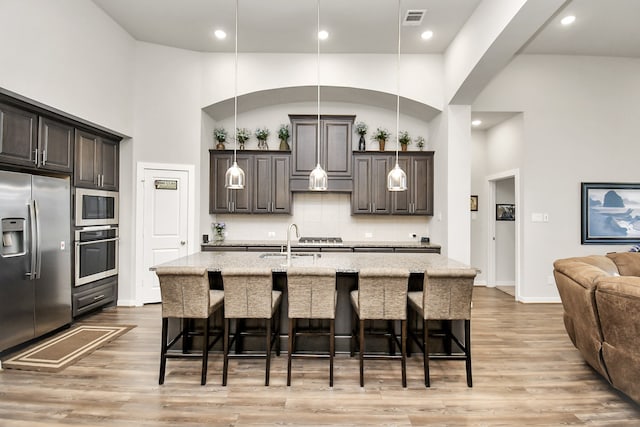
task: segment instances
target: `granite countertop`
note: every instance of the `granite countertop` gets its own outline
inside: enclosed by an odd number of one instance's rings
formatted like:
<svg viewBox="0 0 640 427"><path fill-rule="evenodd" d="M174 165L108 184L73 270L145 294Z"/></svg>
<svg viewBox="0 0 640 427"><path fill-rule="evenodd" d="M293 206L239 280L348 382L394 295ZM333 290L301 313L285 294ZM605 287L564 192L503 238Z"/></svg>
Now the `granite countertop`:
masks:
<svg viewBox="0 0 640 427"><path fill-rule="evenodd" d="M340 245L329 245L331 244L319 245L301 244L297 241L291 241L291 248L334 247L384 247L407 248L441 248L440 245L429 243L422 243L419 241L375 241L368 240L364 241L345 241ZM226 240L222 241L211 241L201 246L205 246L216 247L232 247L236 246L245 247L277 247L286 246L286 240L257 240L253 241L237 240Z"/></svg>
<svg viewBox="0 0 640 427"><path fill-rule="evenodd" d="M430 277L459 275L464 276L475 276L477 269L435 253L329 253L316 253L310 252L293 254L291 259L287 260L286 253L272 252L200 252L159 265L163 266L205 266L211 271L219 271L224 268L253 267L269 267L275 272L286 272L289 266L312 267L326 267L333 268L339 273L358 273L362 268L377 267L389 267L406 269L413 273L427 273Z"/></svg>

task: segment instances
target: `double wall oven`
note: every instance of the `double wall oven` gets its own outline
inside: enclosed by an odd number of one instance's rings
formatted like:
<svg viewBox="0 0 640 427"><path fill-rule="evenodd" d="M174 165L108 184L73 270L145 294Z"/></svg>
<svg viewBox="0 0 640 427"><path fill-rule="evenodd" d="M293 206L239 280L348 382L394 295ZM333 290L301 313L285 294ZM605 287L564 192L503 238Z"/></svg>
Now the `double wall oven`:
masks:
<svg viewBox="0 0 640 427"><path fill-rule="evenodd" d="M81 188L77 188L75 195L75 275L74 286L80 286L118 274L118 243L119 239L118 224L118 193L114 192Z"/></svg>

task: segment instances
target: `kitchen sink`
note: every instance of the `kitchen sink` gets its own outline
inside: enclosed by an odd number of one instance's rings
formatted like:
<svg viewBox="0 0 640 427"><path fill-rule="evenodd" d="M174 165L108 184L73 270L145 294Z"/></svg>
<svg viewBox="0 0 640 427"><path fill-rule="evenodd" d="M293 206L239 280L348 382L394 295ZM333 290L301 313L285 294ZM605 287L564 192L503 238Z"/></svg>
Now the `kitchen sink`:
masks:
<svg viewBox="0 0 640 427"><path fill-rule="evenodd" d="M280 253L262 253L259 257L263 259L287 259L287 253L278 252ZM321 257L321 253L291 253L291 259L317 257L317 258Z"/></svg>

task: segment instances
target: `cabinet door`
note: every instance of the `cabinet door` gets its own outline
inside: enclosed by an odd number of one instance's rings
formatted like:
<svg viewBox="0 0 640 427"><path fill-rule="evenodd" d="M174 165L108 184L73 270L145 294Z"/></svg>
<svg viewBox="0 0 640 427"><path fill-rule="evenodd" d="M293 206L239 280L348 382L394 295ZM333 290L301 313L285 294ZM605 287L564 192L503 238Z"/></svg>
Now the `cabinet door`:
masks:
<svg viewBox="0 0 640 427"><path fill-rule="evenodd" d="M119 146L117 142L102 139L98 147L98 153L97 160L98 164L97 168L100 173L100 189L112 191L118 191L118 186Z"/></svg>
<svg viewBox="0 0 640 427"><path fill-rule="evenodd" d="M413 179L412 168L412 160L408 157L400 157L398 160L399 165L405 172L407 176L407 191L393 192L392 199L393 208L392 211L393 214L411 214L412 212L413 194L416 192L415 183Z"/></svg>
<svg viewBox="0 0 640 427"><path fill-rule="evenodd" d="M292 120L292 127L293 131L292 136L292 155L291 176L308 178L309 175L318 162L318 148L316 144L317 138L317 120L301 120Z"/></svg>
<svg viewBox="0 0 640 427"><path fill-rule="evenodd" d="M352 214L364 214L371 213L371 163L372 161L371 156L360 156L354 156L353 164L354 162L353 191L351 197L351 208Z"/></svg>
<svg viewBox="0 0 640 427"><path fill-rule="evenodd" d="M209 213L228 213L230 209L229 191L225 187L225 176L226 172L231 165L233 160L231 154L215 154L210 152L209 200Z"/></svg>
<svg viewBox="0 0 640 427"><path fill-rule="evenodd" d="M252 204L251 201L251 183L247 181L243 190L228 190L225 186L225 178L226 172L233 163L233 154L227 153L215 153L213 150L210 154L209 200L209 213L250 213ZM251 157L238 155L237 160L238 165L245 173L247 179L250 180L252 175L251 162Z"/></svg>
<svg viewBox="0 0 640 427"><path fill-rule="evenodd" d="M71 172L73 169L73 147L74 127L51 119L46 117L40 117L39 124L39 144L41 155L40 167L45 169L66 172Z"/></svg>
<svg viewBox="0 0 640 427"><path fill-rule="evenodd" d="M74 185L79 187L98 188L98 176L99 172L96 167L97 162L99 138L97 136L81 130L76 130L75 143L75 157L74 180Z"/></svg>
<svg viewBox="0 0 640 427"><path fill-rule="evenodd" d="M231 202L232 213L252 213L252 204L253 184L250 177L254 174L253 169L253 157L250 155L237 155L236 158L238 166L245 172L245 188L241 190L225 190L230 193L229 198ZM224 189L224 177L226 170L223 173L222 186ZM231 164L234 158L231 159Z"/></svg>
<svg viewBox="0 0 640 427"><path fill-rule="evenodd" d="M352 176L351 166L352 167L351 155L352 151L352 121L348 120L330 120L328 119L323 122L323 130L322 157L323 165L329 176L334 177L348 177Z"/></svg>
<svg viewBox="0 0 640 427"><path fill-rule="evenodd" d="M6 104L0 103L0 161L11 164L23 166L36 167L37 131L37 115Z"/></svg>
<svg viewBox="0 0 640 427"><path fill-rule="evenodd" d="M273 156L272 161L271 181L272 187L272 213L291 213L291 193L289 184L290 166L290 155L284 155L282 156Z"/></svg>
<svg viewBox="0 0 640 427"><path fill-rule="evenodd" d="M391 159L393 158L386 156L372 156L371 196L372 206L372 213L377 214L387 214L391 212L391 208L390 203L391 199L387 187L387 176L392 164Z"/></svg>
<svg viewBox="0 0 640 427"><path fill-rule="evenodd" d="M411 175L413 187L412 193L413 205L412 213L419 215L433 215L433 156L416 156L411 159Z"/></svg>
<svg viewBox="0 0 640 427"><path fill-rule="evenodd" d="M271 156L265 155L263 156L259 155L255 157L253 183L253 211L256 213L268 213L272 211L272 161Z"/></svg>

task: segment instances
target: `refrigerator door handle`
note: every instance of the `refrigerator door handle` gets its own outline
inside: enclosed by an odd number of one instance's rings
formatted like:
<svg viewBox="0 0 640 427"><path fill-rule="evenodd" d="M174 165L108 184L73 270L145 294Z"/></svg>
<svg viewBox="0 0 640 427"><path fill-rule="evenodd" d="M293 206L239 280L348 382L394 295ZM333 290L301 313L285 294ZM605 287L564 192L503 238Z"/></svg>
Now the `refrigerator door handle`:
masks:
<svg viewBox="0 0 640 427"><path fill-rule="evenodd" d="M27 277L31 280L35 279L36 261L36 241L37 229L35 217L35 208L34 201L30 200L28 203L28 208L30 231L30 236L29 240L30 244L29 250L30 256L30 271L26 272L25 275Z"/></svg>
<svg viewBox="0 0 640 427"><path fill-rule="evenodd" d="M40 226L41 228L39 210L37 201L33 200L35 214L36 230L37 230L36 235L36 262L35 277L36 279L40 278L41 273L42 255L41 251Z"/></svg>

